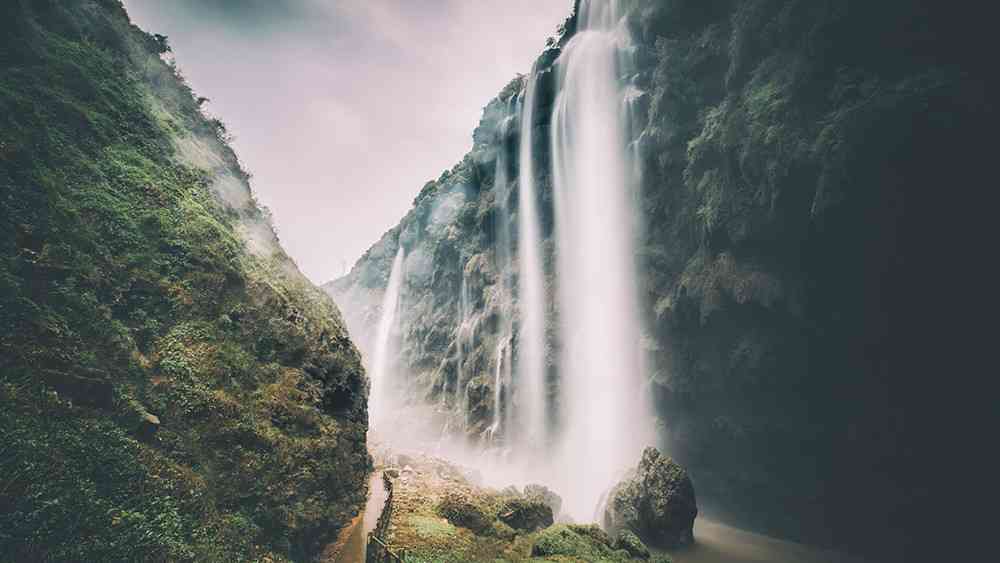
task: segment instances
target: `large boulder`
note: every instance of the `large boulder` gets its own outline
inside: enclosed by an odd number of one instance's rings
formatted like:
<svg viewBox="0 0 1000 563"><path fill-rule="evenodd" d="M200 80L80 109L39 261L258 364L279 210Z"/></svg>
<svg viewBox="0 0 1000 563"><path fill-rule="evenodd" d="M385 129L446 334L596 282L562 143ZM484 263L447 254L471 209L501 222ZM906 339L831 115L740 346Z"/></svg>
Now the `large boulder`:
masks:
<svg viewBox="0 0 1000 563"><path fill-rule="evenodd" d="M626 551L633 559L649 559L651 555L650 551L634 533L627 529L620 531L613 545L614 549Z"/></svg>
<svg viewBox="0 0 1000 563"><path fill-rule="evenodd" d="M484 506L480 499L474 498L469 494L459 491L454 491L447 494L437 506L437 513L449 521L453 525L466 528L477 534L489 534L492 528L494 518L489 513L488 508Z"/></svg>
<svg viewBox="0 0 1000 563"><path fill-rule="evenodd" d="M499 519L513 529L531 532L551 526L554 522L553 511L540 497L515 497L505 501L500 511Z"/></svg>
<svg viewBox="0 0 1000 563"><path fill-rule="evenodd" d="M648 544L660 547L675 547L693 543L693 525L697 512L696 498L693 485L686 471L674 461L653 448L646 448L638 466L629 476L614 487L609 494L603 517L604 528L614 533L629 529Z"/></svg>
<svg viewBox="0 0 1000 563"><path fill-rule="evenodd" d="M531 557L564 557L576 561L618 561L623 559L615 556L610 539L606 533L597 526L583 526L559 524L548 528L539 533L532 547Z"/></svg>
<svg viewBox="0 0 1000 563"><path fill-rule="evenodd" d="M560 514L562 505L562 501L561 497L550 489L542 485L536 484L530 484L525 486L524 491L524 495L529 498L535 498L540 500L550 507L553 516L557 518Z"/></svg>

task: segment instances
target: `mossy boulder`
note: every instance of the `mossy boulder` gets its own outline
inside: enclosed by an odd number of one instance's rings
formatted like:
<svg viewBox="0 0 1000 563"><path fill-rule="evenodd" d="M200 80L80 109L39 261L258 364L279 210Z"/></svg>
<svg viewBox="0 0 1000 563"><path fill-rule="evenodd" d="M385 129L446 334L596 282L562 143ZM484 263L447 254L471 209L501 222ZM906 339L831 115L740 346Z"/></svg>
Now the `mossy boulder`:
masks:
<svg viewBox="0 0 1000 563"><path fill-rule="evenodd" d="M568 524L569 529L580 535L585 536L600 544L610 546L612 545L612 540L608 533L596 524Z"/></svg>
<svg viewBox="0 0 1000 563"><path fill-rule="evenodd" d="M561 511L562 504L562 500L560 496L545 486L536 484L530 484L525 486L524 491L524 495L529 498L537 499L545 503L551 510L554 517L558 517Z"/></svg>
<svg viewBox="0 0 1000 563"><path fill-rule="evenodd" d="M621 542L621 536L615 541L603 530L596 525L557 524L539 532L531 549L531 557L552 558L563 561L622 563L638 560L644 560L656 563L671 563L670 557L665 555L652 556L633 534L634 541L626 545Z"/></svg>
<svg viewBox="0 0 1000 563"><path fill-rule="evenodd" d="M614 543L614 548L618 550L624 550L632 557L638 559L649 559L650 555L650 551L636 535L629 530L622 530L618 535Z"/></svg>
<svg viewBox="0 0 1000 563"><path fill-rule="evenodd" d="M568 557L586 561L621 561L621 557L612 550L610 538L595 526L581 526L560 524L551 527L541 532L533 545L531 553L532 557Z"/></svg>
<svg viewBox="0 0 1000 563"><path fill-rule="evenodd" d="M436 508L437 513L454 525L466 528L478 534L487 535L493 530L493 523L495 519L485 504L467 494L459 492L452 492L445 496Z"/></svg>
<svg viewBox="0 0 1000 563"><path fill-rule="evenodd" d="M529 531L535 531L552 525L554 521L553 513L551 507L538 497L518 497L506 500L500 510L499 519L504 523L516 530Z"/></svg>
<svg viewBox="0 0 1000 563"><path fill-rule="evenodd" d="M697 514L697 507L694 487L686 471L672 459L663 455L654 448L646 448L638 466L632 474L612 489L603 517L605 528L621 535L626 531L632 531L646 542L659 547L674 547L693 543L693 524Z"/></svg>

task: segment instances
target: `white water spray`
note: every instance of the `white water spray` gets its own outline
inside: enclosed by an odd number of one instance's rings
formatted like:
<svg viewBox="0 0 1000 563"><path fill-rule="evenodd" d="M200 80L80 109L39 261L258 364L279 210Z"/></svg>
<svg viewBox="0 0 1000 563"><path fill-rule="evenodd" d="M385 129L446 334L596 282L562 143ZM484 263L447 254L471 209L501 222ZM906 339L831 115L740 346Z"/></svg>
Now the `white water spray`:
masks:
<svg viewBox="0 0 1000 563"><path fill-rule="evenodd" d="M460 287L459 306L460 321L457 328L456 341L457 355L456 394L461 394L457 403L461 405L462 413L468 413L468 398L466 388L469 378L466 372L465 362L468 355L467 345L470 339L469 335L471 331L469 324L472 311L470 291L468 287L467 275L463 267L462 278Z"/></svg>
<svg viewBox="0 0 1000 563"><path fill-rule="evenodd" d="M540 220L538 211L533 148L533 135L536 99L536 73L534 68L525 87L522 115L519 153L520 157L519 182L519 250L520 270L519 285L520 331L518 337L518 378L519 414L522 439L532 449L542 446L546 435L545 360L545 302L544 277L541 249L542 242Z"/></svg>
<svg viewBox="0 0 1000 563"><path fill-rule="evenodd" d="M562 346L560 368L563 417L559 461L565 511L576 520L593 521L601 495L637 457L647 435L644 429L648 419L640 394L639 327L633 241L632 152L626 149L626 133L629 129L620 62L630 44L620 3L614 0L583 0L580 6L579 29L557 62L560 90L553 115L551 147L557 233L560 315Z"/></svg>
<svg viewBox="0 0 1000 563"><path fill-rule="evenodd" d="M494 377L493 418L491 426L486 431L486 438L488 442L493 440L496 434L501 427L502 413L502 391L504 386L503 375L506 364L505 359L506 340L499 340L496 354L496 363Z"/></svg>
<svg viewBox="0 0 1000 563"><path fill-rule="evenodd" d="M375 431L380 422L385 420L391 409L388 403L391 396L389 392L390 385L390 358L393 353L391 337L398 317L399 301L403 275L404 249L400 246L393 263L388 283L382 300L380 317L377 327L373 361L371 368L371 386L369 404L370 430Z"/></svg>
<svg viewBox="0 0 1000 563"><path fill-rule="evenodd" d="M459 430L445 411L454 404L419 414L435 420L432 432L411 432L399 427L401 442L412 448L426 440L433 450L476 465L491 485L544 483L563 496L565 513L576 521L594 521L600 498L648 442L648 408L640 393L639 317L633 243L636 184L640 171L630 120L643 93L628 83L628 53L633 48L622 20L624 12L616 0L582 0L577 32L564 48L555 68L558 89L551 121L550 150L556 225L556 275L560 346L558 411L546 412L546 292L538 195L547 151L535 152L538 86L535 68L521 95L508 98L498 129L494 187L494 287L471 300L470 286L482 288L482 280L470 281L464 268L457 312L461 318L456 331L457 388L445 387L441 394L462 393L461 412L469 416L469 381L491 385L486 407L492 399L492 421L470 448L448 437ZM375 422L386 409L384 392L390 364L387 358L398 305L402 255L393 269L379 325L373 374L372 413ZM520 123L517 263L513 257L510 133ZM514 333L512 276L515 272L518 277L519 331ZM492 347L492 358L480 356L479 346ZM397 431L383 420L384 430Z"/></svg>

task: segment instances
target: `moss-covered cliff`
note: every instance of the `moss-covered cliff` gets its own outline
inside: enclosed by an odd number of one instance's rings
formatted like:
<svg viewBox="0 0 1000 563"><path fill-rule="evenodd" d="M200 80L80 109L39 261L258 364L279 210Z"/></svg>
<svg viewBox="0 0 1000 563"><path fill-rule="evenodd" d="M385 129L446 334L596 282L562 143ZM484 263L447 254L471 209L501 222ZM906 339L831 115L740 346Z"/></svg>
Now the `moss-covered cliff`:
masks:
<svg viewBox="0 0 1000 563"><path fill-rule="evenodd" d="M708 512L762 531L903 559L932 523L918 514L934 493L937 465L927 446L946 439L945 422L956 410L935 401L940 373L950 373L958 336L947 332L960 321L947 296L960 291L951 264L975 262L972 249L982 234L967 205L975 199L988 158L988 117L994 117L982 77L990 65L975 41L985 35L985 15L932 2L831 0L635 0L627 22L636 43L639 126L631 134L641 153L643 173L639 254L648 365L665 448L689 470ZM501 276L517 277L517 267L497 273L494 243L499 193L517 201L516 181L509 191L494 187L497 149L517 145L497 127L509 96L523 86L520 79L487 107L472 152L456 168L424 187L411 212L360 260L349 275L328 285L358 336L373 327L393 256L401 243L408 251L402 325L404 355L419 399L440 400L477 436L489 421L499 312L507 305L497 298ZM552 190L545 155L555 87L552 66L576 24L572 17L536 64L540 100L536 123L545 252L552 286ZM558 385L558 366L550 349L550 382ZM462 312L463 285L470 294L471 314ZM558 346L558 337L550 310L550 346ZM936 404L942 416L924 416Z"/></svg>
<svg viewBox="0 0 1000 563"><path fill-rule="evenodd" d="M253 199L246 174L227 145L224 126L206 116L168 57L166 41L133 27L118 0L13 0L0 5L0 416L0 551L4 559L78 561L305 560L349 521L362 501L370 462L365 446L367 381L335 304L305 279L281 249L265 212Z"/></svg>

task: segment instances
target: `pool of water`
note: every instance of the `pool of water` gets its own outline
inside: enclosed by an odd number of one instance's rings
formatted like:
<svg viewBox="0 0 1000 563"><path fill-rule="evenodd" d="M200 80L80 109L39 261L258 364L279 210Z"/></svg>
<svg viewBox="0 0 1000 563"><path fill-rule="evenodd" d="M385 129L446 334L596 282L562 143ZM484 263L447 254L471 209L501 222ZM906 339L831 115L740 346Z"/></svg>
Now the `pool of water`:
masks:
<svg viewBox="0 0 1000 563"><path fill-rule="evenodd" d="M800 544L742 530L709 520L698 519L694 525L695 544L685 549L671 552L675 563L865 563L861 560L834 552L813 548Z"/></svg>

